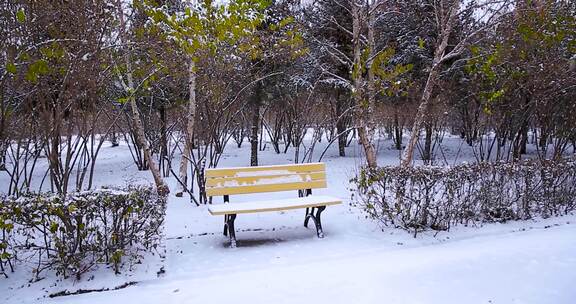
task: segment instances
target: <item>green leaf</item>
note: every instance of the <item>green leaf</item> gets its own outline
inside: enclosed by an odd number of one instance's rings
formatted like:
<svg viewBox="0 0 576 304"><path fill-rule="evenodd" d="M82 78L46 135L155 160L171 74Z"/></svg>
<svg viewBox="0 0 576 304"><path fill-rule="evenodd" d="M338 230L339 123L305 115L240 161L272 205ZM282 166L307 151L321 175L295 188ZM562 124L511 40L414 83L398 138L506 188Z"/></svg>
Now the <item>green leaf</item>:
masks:
<svg viewBox="0 0 576 304"><path fill-rule="evenodd" d="M10 62L10 63L7 64L6 68L7 72L12 74L16 74L17 70L17 68L15 64Z"/></svg>
<svg viewBox="0 0 576 304"><path fill-rule="evenodd" d="M20 9L16 14L16 18L19 23L24 23L26 21L26 17L25 13L23 9Z"/></svg>
<svg viewBox="0 0 576 304"><path fill-rule="evenodd" d="M42 75L50 73L49 72L48 62L44 60L39 60L29 65L27 73L25 77L28 81L36 83L38 80L39 75Z"/></svg>
<svg viewBox="0 0 576 304"><path fill-rule="evenodd" d="M32 83L36 83L38 80L38 74L31 69L28 69L27 74L26 72L25 78L26 80L32 82Z"/></svg>
<svg viewBox="0 0 576 304"><path fill-rule="evenodd" d="M15 226L11 223L8 223L4 225L4 230L5 228L6 232L10 233L14 227Z"/></svg>
<svg viewBox="0 0 576 304"><path fill-rule="evenodd" d="M68 211L71 213L72 213L77 210L77 208L74 204L70 204L68 207Z"/></svg>
<svg viewBox="0 0 576 304"><path fill-rule="evenodd" d="M115 263L120 263L123 255L123 251L121 250L116 250L112 255L111 260Z"/></svg>
<svg viewBox="0 0 576 304"><path fill-rule="evenodd" d="M58 223L54 222L51 222L49 229L51 233L56 233L56 231L57 231L59 227Z"/></svg>
<svg viewBox="0 0 576 304"><path fill-rule="evenodd" d="M424 49L425 47L425 41L421 38L419 38L418 43L419 50L420 49Z"/></svg>
<svg viewBox="0 0 576 304"><path fill-rule="evenodd" d="M470 49L472 53L472 55L477 56L480 52L480 48L477 46L474 45L470 47Z"/></svg>

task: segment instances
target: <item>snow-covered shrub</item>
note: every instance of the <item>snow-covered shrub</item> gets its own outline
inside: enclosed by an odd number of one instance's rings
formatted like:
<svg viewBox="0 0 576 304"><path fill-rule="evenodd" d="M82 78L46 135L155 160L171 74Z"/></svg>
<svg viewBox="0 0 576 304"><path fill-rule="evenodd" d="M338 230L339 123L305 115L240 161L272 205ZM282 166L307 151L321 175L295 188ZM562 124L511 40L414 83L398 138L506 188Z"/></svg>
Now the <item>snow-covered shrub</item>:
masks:
<svg viewBox="0 0 576 304"><path fill-rule="evenodd" d="M166 199L157 195L153 189L145 187L133 187L126 189L109 189L72 193L64 197L45 193L34 193L23 195L18 198L7 197L1 199L3 231L4 236L0 250L4 247L12 251L3 256L3 261L15 260L34 264L36 280L44 270L51 269L58 275L65 277L73 276L79 279L81 275L100 265L108 266L118 273L123 266L139 263L145 254L157 252L163 236L162 229L165 215ZM11 223L9 232L6 228L6 223Z"/></svg>
<svg viewBox="0 0 576 304"><path fill-rule="evenodd" d="M357 186L357 200L369 216L384 224L403 228L417 233L426 229L441 230L448 230L451 226L460 224L469 225L480 223L555 216L569 213L576 209L576 159L555 161L529 161L517 163L489 163L467 164L451 167L434 167L430 166L414 167L381 167L373 170L363 169L354 181Z"/></svg>
<svg viewBox="0 0 576 304"><path fill-rule="evenodd" d="M11 270L13 270L12 262L14 257L14 249L12 248L13 232L14 225L8 212L4 205L0 205L0 275L7 277L8 268Z"/></svg>

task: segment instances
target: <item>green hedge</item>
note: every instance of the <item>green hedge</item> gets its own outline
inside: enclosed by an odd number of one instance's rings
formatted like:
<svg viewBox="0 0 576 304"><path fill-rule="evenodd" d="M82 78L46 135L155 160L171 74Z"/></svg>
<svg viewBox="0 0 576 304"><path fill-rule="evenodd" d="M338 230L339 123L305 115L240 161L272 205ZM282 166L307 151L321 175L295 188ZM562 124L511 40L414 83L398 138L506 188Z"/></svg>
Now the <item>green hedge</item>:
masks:
<svg viewBox="0 0 576 304"><path fill-rule="evenodd" d="M467 164L451 167L383 167L372 170L363 169L358 177L352 181L357 185L357 201L370 217L386 225L403 228L411 231L415 234L426 229L447 230L452 226L461 224L470 225L487 222L503 222L509 220L527 219L562 215L574 211L576 207L576 160L570 159L555 161L529 161L517 163L489 163Z"/></svg>
<svg viewBox="0 0 576 304"><path fill-rule="evenodd" d="M62 277L74 276L78 279L85 273L100 265L106 265L118 274L123 266L139 263L145 253L157 253L162 240L166 205L166 199L157 195L153 188L141 187L133 187L125 189L103 189L94 191L73 193L64 197L43 193L30 193L17 198L11 197L0 198L0 229L2 233L0 244L0 264L5 275L19 263L33 263L36 280L45 270L52 270Z"/></svg>

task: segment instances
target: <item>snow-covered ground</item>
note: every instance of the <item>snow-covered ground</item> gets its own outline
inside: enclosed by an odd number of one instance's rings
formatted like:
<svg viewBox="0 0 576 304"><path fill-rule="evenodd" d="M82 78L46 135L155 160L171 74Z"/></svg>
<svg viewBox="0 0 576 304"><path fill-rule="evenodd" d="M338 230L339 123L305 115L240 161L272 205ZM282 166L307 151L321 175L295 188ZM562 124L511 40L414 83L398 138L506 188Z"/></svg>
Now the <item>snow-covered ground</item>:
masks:
<svg viewBox="0 0 576 304"><path fill-rule="evenodd" d="M576 303L576 215L536 221L492 224L481 227L458 227L449 232L420 234L417 239L404 231L390 228L383 229L364 217L362 212L350 204L350 180L362 162L359 146L352 144L344 158L337 157L336 147L332 147L323 160L327 165L328 187L313 193L342 197L346 204L330 207L323 213L324 239L317 239L314 229L303 228L304 210L240 215L236 221L238 248L231 249L222 233L223 217L210 216L206 206L196 207L186 198L170 196L166 221L165 258L150 258L132 274L113 275L112 271L103 269L79 282L71 280L60 281L50 276L38 282L29 283L30 267L21 266L9 279L0 278L0 303L309 303ZM148 172L137 172L126 146L104 147L98 159L96 185L142 183L152 180ZM219 167L246 166L249 162L249 147L236 148L232 143L226 150ZM470 151L462 150L459 138L445 138L444 156L452 162L471 160ZM72 292L81 289L113 288L127 282L137 282L131 286L118 290L52 298L47 295L65 290ZM293 154L277 154L268 150L260 153L261 165L293 163ZM398 151L392 150L390 141L383 141L380 148L379 158L380 164L398 164ZM290 192L232 196L232 202L292 197L297 194ZM6 183L6 175L0 172L0 192ZM175 193L176 183L171 177L168 182ZM315 150L320 154L326 142L322 142Z"/></svg>

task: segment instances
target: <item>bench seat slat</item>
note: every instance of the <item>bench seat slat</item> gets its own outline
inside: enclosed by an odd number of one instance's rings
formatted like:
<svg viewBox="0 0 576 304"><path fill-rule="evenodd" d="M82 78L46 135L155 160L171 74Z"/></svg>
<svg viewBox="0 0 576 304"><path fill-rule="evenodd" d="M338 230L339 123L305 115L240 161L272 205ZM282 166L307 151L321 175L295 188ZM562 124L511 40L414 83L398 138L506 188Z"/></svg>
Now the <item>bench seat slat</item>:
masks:
<svg viewBox="0 0 576 304"><path fill-rule="evenodd" d="M304 182L319 180L325 180L326 176L325 172L311 172L309 173L301 173L283 174L259 176L224 177L212 178L207 178L206 183L206 187L210 188L225 187L231 187L243 185L249 186L250 185L255 185L269 183L269 184L284 183L293 181Z"/></svg>
<svg viewBox="0 0 576 304"><path fill-rule="evenodd" d="M318 180L309 182L285 183L271 184L253 185L247 186L225 187L221 187L207 188L206 192L208 196L218 196L240 194L258 193L275 192L294 190L301 189L309 189L326 188L326 180Z"/></svg>
<svg viewBox="0 0 576 304"><path fill-rule="evenodd" d="M275 165L267 166L244 167L228 168L221 168L205 169L206 178L228 177L232 177L245 174L250 175L250 173L256 174L260 173L267 174L279 174L286 175L311 172L320 172L325 171L325 163L307 163L305 164Z"/></svg>
<svg viewBox="0 0 576 304"><path fill-rule="evenodd" d="M296 198L275 200L240 203L233 203L212 205L207 208L212 215L220 215L235 214L250 213L287 210L307 208L341 204L341 200L337 198L328 196L318 196L312 195L312 196Z"/></svg>

